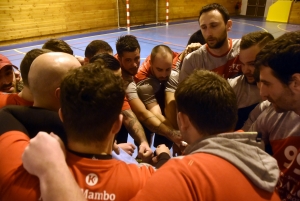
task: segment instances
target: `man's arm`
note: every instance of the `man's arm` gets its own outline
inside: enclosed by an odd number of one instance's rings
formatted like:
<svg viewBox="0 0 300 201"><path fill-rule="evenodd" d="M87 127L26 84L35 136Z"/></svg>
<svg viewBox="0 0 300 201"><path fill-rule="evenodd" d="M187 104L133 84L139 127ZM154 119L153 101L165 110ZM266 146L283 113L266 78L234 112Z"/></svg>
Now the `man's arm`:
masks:
<svg viewBox="0 0 300 201"><path fill-rule="evenodd" d="M255 126L254 126L255 124L254 123L263 111L269 107L271 103L268 101L264 101L260 103L251 111L251 112L248 117L248 118L241 129L241 130L245 131L253 131L253 130ZM251 127L251 130L250 129Z"/></svg>
<svg viewBox="0 0 300 201"><path fill-rule="evenodd" d="M148 144L143 127L142 126L135 115L132 111L133 110L130 109L122 111L123 117L123 123L129 133L135 141L137 141L138 144L146 143Z"/></svg>
<svg viewBox="0 0 300 201"><path fill-rule="evenodd" d="M190 43L180 55L179 58L180 62L181 61L178 67L179 71L182 69L183 61L186 56L190 53L198 49L202 46L201 43L191 43L191 45Z"/></svg>
<svg viewBox="0 0 300 201"><path fill-rule="evenodd" d="M165 115L166 117L169 121L172 124L173 128L178 129L177 118L177 112L175 99L174 94L173 92L165 92Z"/></svg>
<svg viewBox="0 0 300 201"><path fill-rule="evenodd" d="M30 140L30 143L25 150L22 157L23 163L24 168L31 174L35 175L39 178L40 182L41 196L44 201L56 200L57 201L75 201L85 201L83 194L80 189L72 175L65 161L64 151L62 150L63 144L59 137L55 135L43 132L39 132L34 138Z"/></svg>
<svg viewBox="0 0 300 201"><path fill-rule="evenodd" d="M130 109L122 111L123 117L123 123L126 128L131 136L139 145L139 157L142 158L149 157L152 155L152 151L146 138L144 130L142 126L138 120L136 116L132 111L133 110Z"/></svg>
<svg viewBox="0 0 300 201"><path fill-rule="evenodd" d="M145 105L147 109L148 110L157 117L160 121L169 126L172 127L172 124L168 121L164 115L162 115L162 112L159 104L156 101Z"/></svg>
<svg viewBox="0 0 300 201"><path fill-rule="evenodd" d="M181 69L179 73L179 83L181 82L191 74L195 69L192 64L191 61L192 58L190 57L196 52L192 52L194 53L191 53L186 56L185 57L183 61L182 60L182 65ZM200 66L197 67L200 68Z"/></svg>
<svg viewBox="0 0 300 201"><path fill-rule="evenodd" d="M145 125L148 129L157 134L162 135L168 138L174 142L178 144L181 140L181 135L179 131L174 129L170 126L166 125L165 122L161 121L158 117L148 110L147 109L143 103L139 98L135 98L131 100L130 99L129 103L133 112L134 112L141 123Z"/></svg>

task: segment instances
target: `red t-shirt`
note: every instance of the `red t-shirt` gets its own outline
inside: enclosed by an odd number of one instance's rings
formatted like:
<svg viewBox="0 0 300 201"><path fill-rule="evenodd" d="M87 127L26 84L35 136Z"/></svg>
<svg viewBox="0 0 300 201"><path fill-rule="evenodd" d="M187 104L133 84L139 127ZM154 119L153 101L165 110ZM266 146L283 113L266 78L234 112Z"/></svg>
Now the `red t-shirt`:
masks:
<svg viewBox="0 0 300 201"><path fill-rule="evenodd" d="M67 153L67 163L74 177L86 198L86 199L91 201L94 200L116 200L122 201L131 199L144 185L146 181L155 171L152 166L138 166L134 164L126 164L125 162L114 159L102 160L96 160L77 156L71 153ZM18 131L11 131L0 135L0 151L1 155L0 160L0 200L6 201L25 200L39 200L40 196L40 190L38 178L28 173L23 167L21 157L23 152L29 141L29 137L23 133Z"/></svg>
<svg viewBox="0 0 300 201"><path fill-rule="evenodd" d="M0 92L0 108L1 108L7 105L15 105L32 106L33 104L33 102L29 101L26 100L20 97L19 97L17 93L4 93Z"/></svg>
<svg viewBox="0 0 300 201"><path fill-rule="evenodd" d="M193 201L199 200L200 201L229 201L233 200L240 201L280 201L279 197L276 192L271 193L263 190L257 187L240 171L236 167L226 160L214 155L206 153L195 153L179 158L174 158L170 160L159 169L157 171L147 182L143 189L139 191L135 198L131 200L141 201L139 200L147 201L160 200Z"/></svg>
<svg viewBox="0 0 300 201"><path fill-rule="evenodd" d="M122 111L128 110L131 109L131 108L128 101L127 97L125 96L122 108Z"/></svg>

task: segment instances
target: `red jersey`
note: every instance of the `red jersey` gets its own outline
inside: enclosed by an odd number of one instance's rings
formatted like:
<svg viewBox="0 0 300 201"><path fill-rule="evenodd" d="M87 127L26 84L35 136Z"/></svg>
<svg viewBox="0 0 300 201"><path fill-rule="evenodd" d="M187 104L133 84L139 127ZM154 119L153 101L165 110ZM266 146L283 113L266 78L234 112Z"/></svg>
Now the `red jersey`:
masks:
<svg viewBox="0 0 300 201"><path fill-rule="evenodd" d="M121 161L114 159L98 160L80 157L71 153L67 153L67 163L78 184L87 200L117 200L121 201L130 199L144 186L145 182L155 171L152 166L138 166L134 164L127 164ZM23 167L21 157L23 152L29 141L29 137L23 133L18 131L12 131L4 133L0 137L0 151L1 155L0 160L0 200L6 201L25 200L38 200L40 197L39 182L38 178L28 173Z"/></svg>
<svg viewBox="0 0 300 201"><path fill-rule="evenodd" d="M211 154L203 153L193 153L193 154L178 158L174 158L170 160L155 173L147 182L145 186L136 196L133 200L140 201L166 200L183 201L206 201L210 200L215 201L227 201L231 200L246 201L280 201L279 196L274 192L270 193L257 187L238 169L234 165L220 157Z"/></svg>
<svg viewBox="0 0 300 201"><path fill-rule="evenodd" d="M1 108L7 105L15 105L32 106L33 104L33 102L29 101L26 100L20 97L19 97L17 93L1 93L0 91L0 108Z"/></svg>
<svg viewBox="0 0 300 201"><path fill-rule="evenodd" d="M131 109L131 108L128 101L127 97L125 96L122 108L122 111L128 110Z"/></svg>

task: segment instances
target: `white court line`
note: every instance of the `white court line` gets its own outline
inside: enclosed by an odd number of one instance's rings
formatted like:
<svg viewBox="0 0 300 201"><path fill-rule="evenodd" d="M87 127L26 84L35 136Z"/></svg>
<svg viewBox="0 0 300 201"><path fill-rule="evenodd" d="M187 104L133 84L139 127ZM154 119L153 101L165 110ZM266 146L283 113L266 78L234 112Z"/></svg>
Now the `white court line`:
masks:
<svg viewBox="0 0 300 201"><path fill-rule="evenodd" d="M165 27L167 26L157 26L159 27L155 27L141 28L136 30L132 30L129 32L127 30L114 32L112 33L101 34L90 36L85 37L81 37L73 39L63 40L67 42L68 41L74 41L84 39L95 37L104 36L108 35L121 33L124 32L130 33L131 32L135 32L144 30L160 28ZM197 22L188 22L184 23L180 23L171 25L169 25L169 27L172 26L177 26L185 24L195 23ZM16 49L21 49L33 47L34 47L42 45L41 46L44 44L40 44L40 45L36 45L28 46L18 48ZM0 52L13 51L17 50L15 49L8 49L10 50L6 50L0 51ZM105 31L110 31L108 30L102 30ZM68 36L63 36L66 37L70 37Z"/></svg>
<svg viewBox="0 0 300 201"><path fill-rule="evenodd" d="M132 30L128 32L127 30L114 32L112 33L100 34L91 36L75 38L76 39L71 39L65 40L66 42L69 41L73 41L90 38L94 37L105 36L113 34L116 34L126 32L128 33L133 32L141 31L150 29L154 29L166 27L167 26L157 26L159 27L155 27L141 28L136 30ZM19 53L25 54L17 51L17 49L21 49L33 47L39 46L44 44L39 44L41 45L36 45L23 47L15 49L12 49L0 51L0 52L15 51ZM248 23L240 22L235 20L231 20L236 23L245 24L247 25L256 27L268 32L266 29L260 26ZM185 22L176 24L172 24L168 26L178 26L186 24L190 24L194 23L198 24L198 22L196 21L194 22ZM110 31L108 30L102 30L105 31ZM68 37L67 35L66 37Z"/></svg>

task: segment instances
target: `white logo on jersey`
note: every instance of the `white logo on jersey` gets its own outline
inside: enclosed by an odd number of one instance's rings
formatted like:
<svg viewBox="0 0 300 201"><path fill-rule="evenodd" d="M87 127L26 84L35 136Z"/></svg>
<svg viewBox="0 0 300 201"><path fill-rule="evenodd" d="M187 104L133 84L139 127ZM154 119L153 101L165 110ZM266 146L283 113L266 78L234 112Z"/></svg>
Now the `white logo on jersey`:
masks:
<svg viewBox="0 0 300 201"><path fill-rule="evenodd" d="M179 73L173 70L171 72L171 76L175 77L175 75L176 77Z"/></svg>
<svg viewBox="0 0 300 201"><path fill-rule="evenodd" d="M86 177L86 181L87 185L91 186L95 186L93 185L97 184L98 180L98 176L96 174L92 173L88 174Z"/></svg>
<svg viewBox="0 0 300 201"><path fill-rule="evenodd" d="M114 193L110 193L112 194L106 192L106 190L105 190L102 192L96 192L90 191L87 189L81 189L85 198L89 200L97 200L114 201L116 199L116 195Z"/></svg>
<svg viewBox="0 0 300 201"><path fill-rule="evenodd" d="M239 72L240 67L241 69L241 64L234 64L236 63L232 64L233 65L229 66L229 72Z"/></svg>

